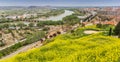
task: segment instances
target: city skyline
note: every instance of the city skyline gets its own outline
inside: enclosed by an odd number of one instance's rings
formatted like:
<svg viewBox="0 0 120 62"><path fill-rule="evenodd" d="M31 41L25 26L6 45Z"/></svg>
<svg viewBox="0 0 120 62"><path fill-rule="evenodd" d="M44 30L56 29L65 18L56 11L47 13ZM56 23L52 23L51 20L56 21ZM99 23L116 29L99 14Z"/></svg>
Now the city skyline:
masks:
<svg viewBox="0 0 120 62"><path fill-rule="evenodd" d="M53 6L120 6L120 1L118 0L109 0L111 1L107 0L4 0L0 1L0 6L44 6L48 5Z"/></svg>

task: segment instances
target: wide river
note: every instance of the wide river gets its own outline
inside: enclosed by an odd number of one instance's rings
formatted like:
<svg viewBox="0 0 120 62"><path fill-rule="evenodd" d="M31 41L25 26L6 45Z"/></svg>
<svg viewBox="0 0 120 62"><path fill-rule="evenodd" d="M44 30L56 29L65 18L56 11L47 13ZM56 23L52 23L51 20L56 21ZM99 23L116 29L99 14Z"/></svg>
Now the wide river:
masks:
<svg viewBox="0 0 120 62"><path fill-rule="evenodd" d="M51 20L56 21L61 20L65 17L73 14L74 12L73 11L65 10L66 11L62 14L57 16L52 16L46 19L47 20Z"/></svg>
<svg viewBox="0 0 120 62"><path fill-rule="evenodd" d="M62 14L56 16L52 16L48 18L44 18L46 19L42 18L37 19L35 20L44 21L48 20L57 21L61 20L65 17L73 14L75 12L68 10L64 10L66 11ZM30 23L28 22L23 22L28 25Z"/></svg>

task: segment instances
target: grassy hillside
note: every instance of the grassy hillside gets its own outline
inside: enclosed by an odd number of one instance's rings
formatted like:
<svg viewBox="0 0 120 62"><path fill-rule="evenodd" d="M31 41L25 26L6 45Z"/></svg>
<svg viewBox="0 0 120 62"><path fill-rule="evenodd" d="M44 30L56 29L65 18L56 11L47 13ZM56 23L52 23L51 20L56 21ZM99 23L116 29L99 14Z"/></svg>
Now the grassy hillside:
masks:
<svg viewBox="0 0 120 62"><path fill-rule="evenodd" d="M115 38L103 35L103 32L101 35L101 33L89 35L83 34L84 29L82 28L81 28L77 30L71 34L72 33L69 33L57 36L57 37L51 40L53 41L39 48L33 49L28 51L24 53L21 53L13 57L6 60L1 60L0 62L120 62L120 39ZM92 30L100 30L96 28L95 28ZM86 29L88 29L87 27Z"/></svg>

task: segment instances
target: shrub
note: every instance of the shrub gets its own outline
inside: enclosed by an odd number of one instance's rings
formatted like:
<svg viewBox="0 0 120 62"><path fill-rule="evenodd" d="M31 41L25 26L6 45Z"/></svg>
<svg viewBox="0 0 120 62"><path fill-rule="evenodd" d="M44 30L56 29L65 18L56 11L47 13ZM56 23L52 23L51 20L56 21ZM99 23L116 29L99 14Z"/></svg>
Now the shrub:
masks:
<svg viewBox="0 0 120 62"><path fill-rule="evenodd" d="M63 21L39 21L41 22L37 23L37 26L40 27L44 27L46 25L62 25L63 23Z"/></svg>
<svg viewBox="0 0 120 62"><path fill-rule="evenodd" d="M30 23L29 26L30 27L34 27L34 23Z"/></svg>
<svg viewBox="0 0 120 62"><path fill-rule="evenodd" d="M116 26L114 30L114 34L117 35L120 33L120 21Z"/></svg>
<svg viewBox="0 0 120 62"><path fill-rule="evenodd" d="M100 23L95 26L98 28L102 28L102 24Z"/></svg>
<svg viewBox="0 0 120 62"><path fill-rule="evenodd" d="M5 45L5 44L1 39L0 42L0 47Z"/></svg>
<svg viewBox="0 0 120 62"><path fill-rule="evenodd" d="M113 35L112 34L112 28L110 28L109 31L109 36Z"/></svg>

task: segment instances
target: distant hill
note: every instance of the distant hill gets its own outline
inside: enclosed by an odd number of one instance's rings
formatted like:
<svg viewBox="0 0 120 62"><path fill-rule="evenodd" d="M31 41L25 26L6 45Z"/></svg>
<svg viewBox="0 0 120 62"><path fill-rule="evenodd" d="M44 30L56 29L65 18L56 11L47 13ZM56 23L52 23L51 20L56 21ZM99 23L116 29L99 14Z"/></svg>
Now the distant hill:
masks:
<svg viewBox="0 0 120 62"><path fill-rule="evenodd" d="M27 9L40 8L48 8L49 9L54 7L47 5L49 6L0 6L0 9L6 9L4 10L15 9L26 9L27 7Z"/></svg>
<svg viewBox="0 0 120 62"><path fill-rule="evenodd" d="M30 6L27 8L52 8L52 6Z"/></svg>

